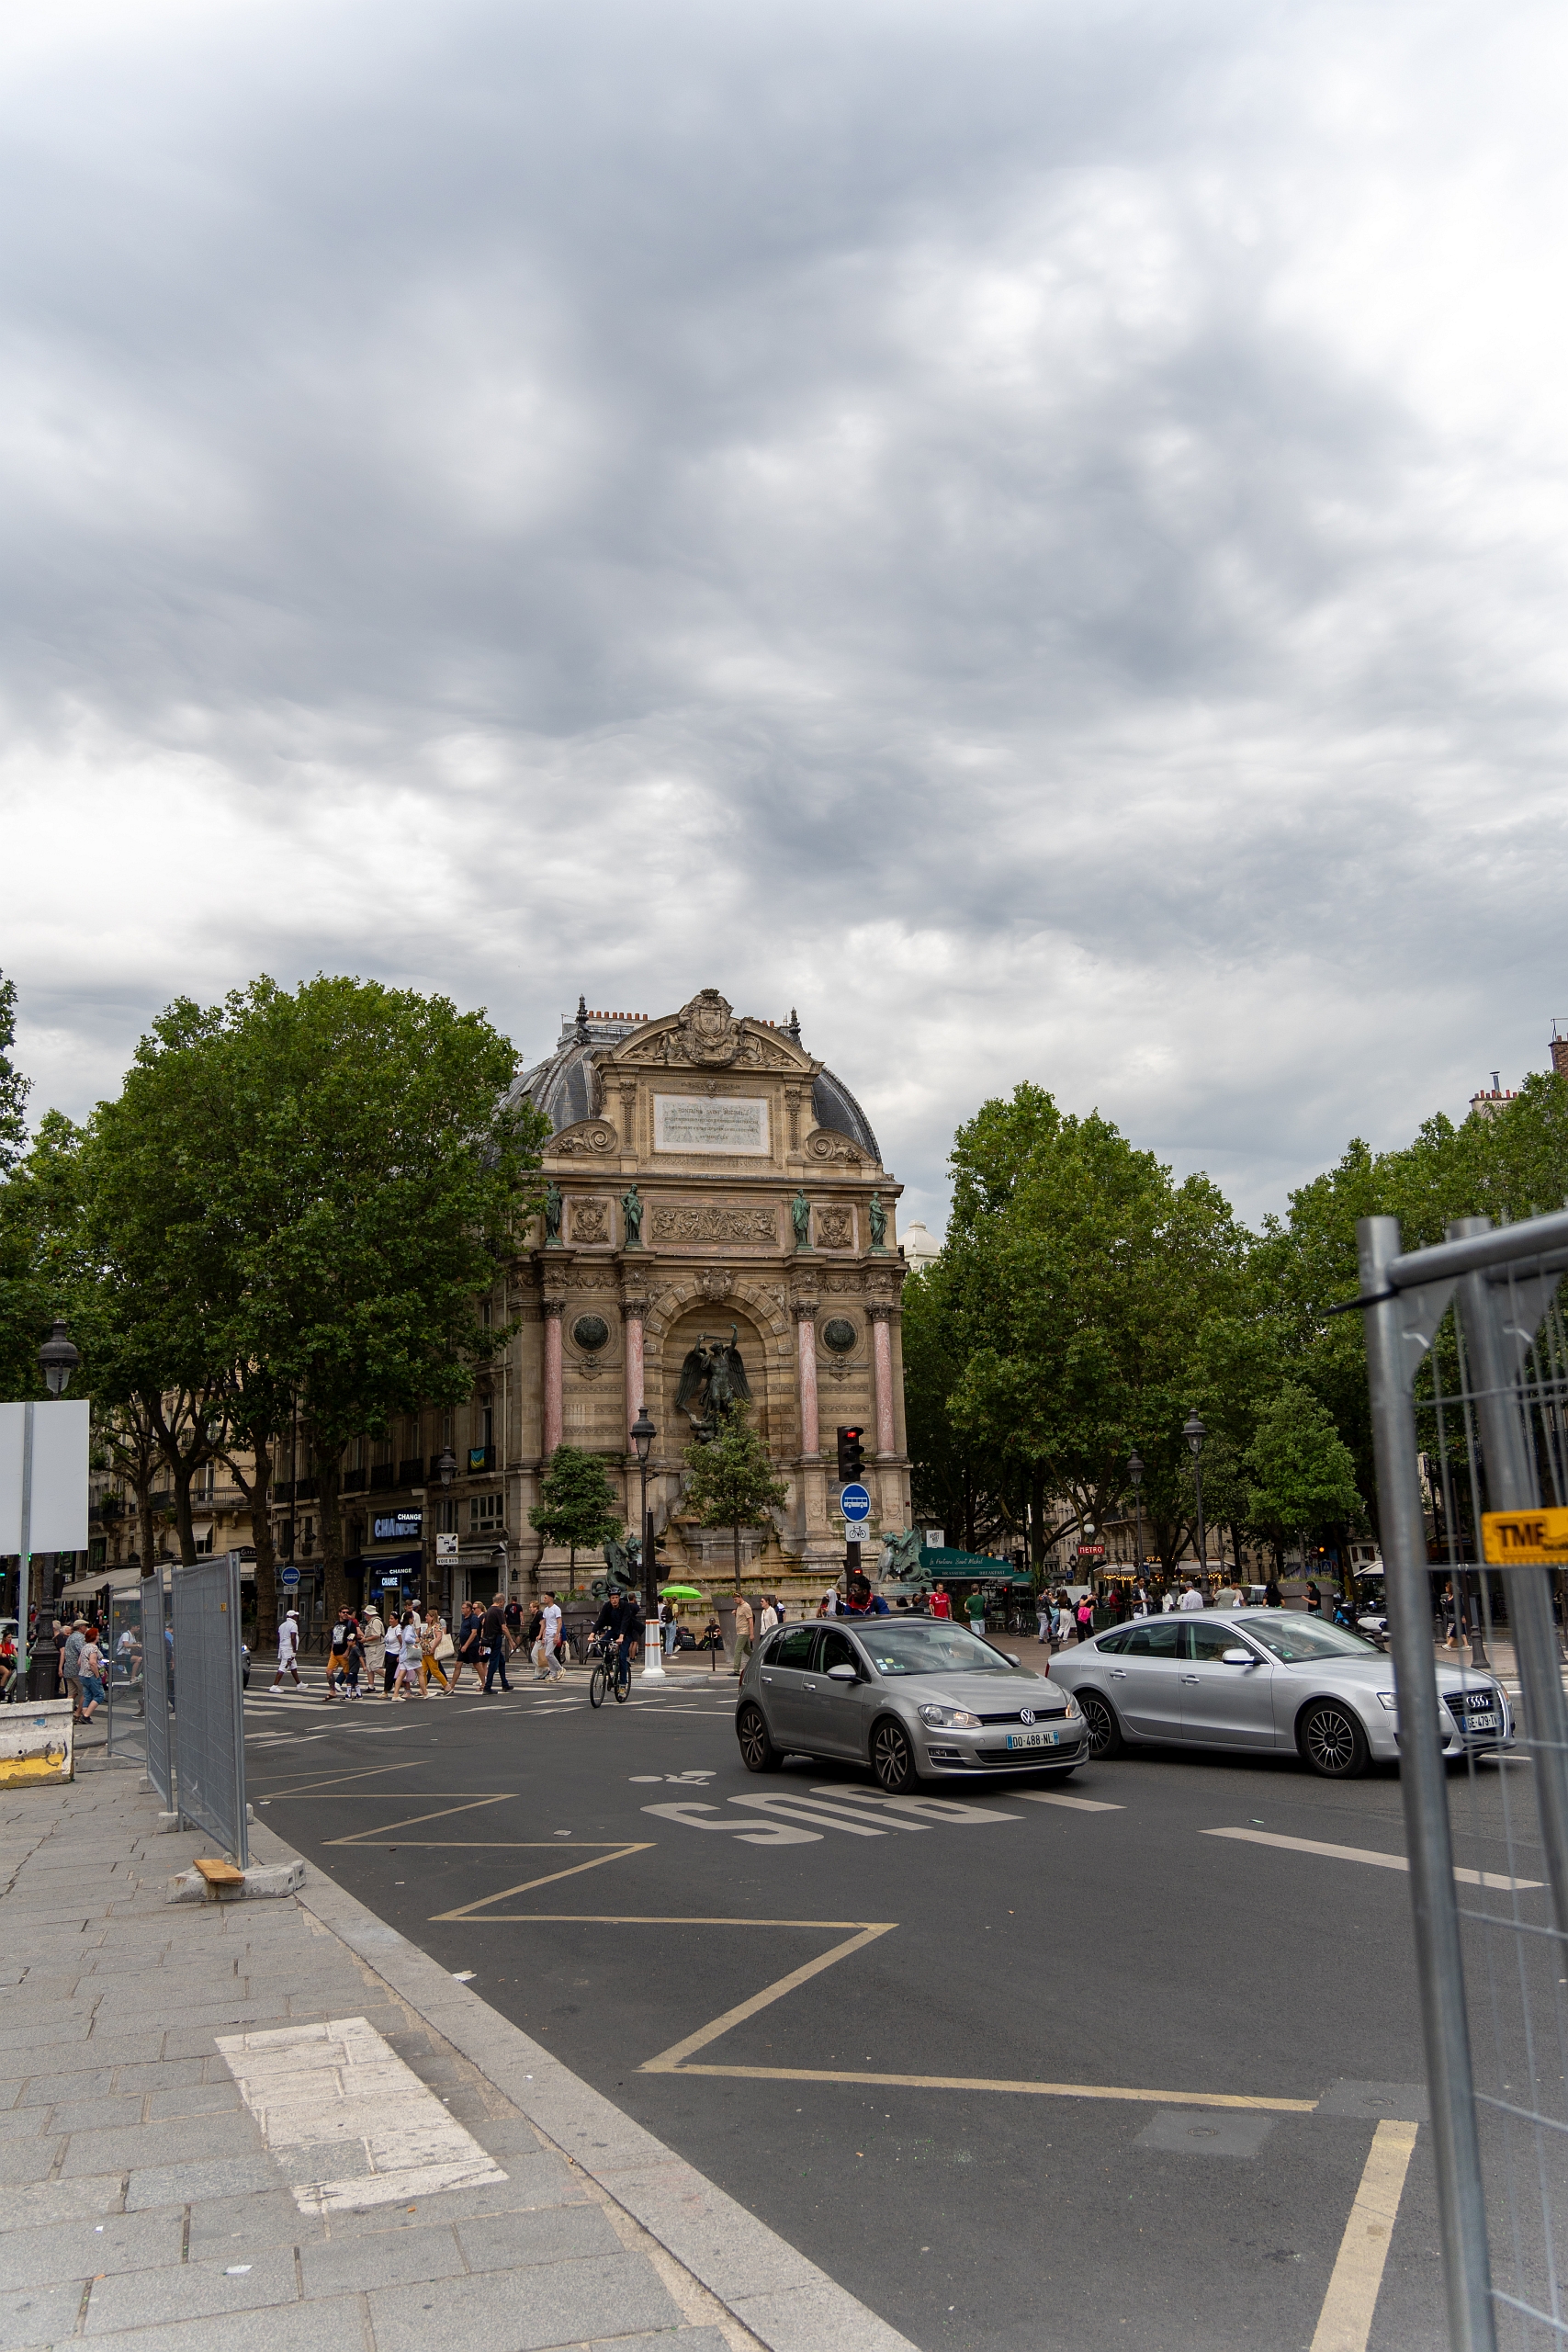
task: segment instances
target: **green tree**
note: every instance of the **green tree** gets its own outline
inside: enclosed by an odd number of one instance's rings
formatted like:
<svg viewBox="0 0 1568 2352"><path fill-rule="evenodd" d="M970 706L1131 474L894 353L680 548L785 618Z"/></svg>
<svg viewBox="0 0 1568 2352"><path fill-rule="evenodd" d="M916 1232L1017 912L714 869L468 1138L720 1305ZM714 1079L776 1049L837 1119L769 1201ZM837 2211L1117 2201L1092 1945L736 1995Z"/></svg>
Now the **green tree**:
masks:
<svg viewBox="0 0 1568 2352"><path fill-rule="evenodd" d="M563 1443L555 1450L539 1483L543 1508L534 1508L531 1524L546 1544L569 1547L570 1582L575 1588L575 1555L577 1548L592 1549L620 1539L624 1531L616 1497L602 1455Z"/></svg>
<svg viewBox="0 0 1568 2352"><path fill-rule="evenodd" d="M744 1406L738 1404L723 1419L712 1441L699 1441L685 1449L682 1458L688 1474L682 1507L706 1527L730 1526L733 1534L735 1590L740 1591L740 1528L766 1525L771 1510L782 1507L788 1496L787 1483L775 1477L767 1451Z"/></svg>
<svg viewBox="0 0 1568 2352"><path fill-rule="evenodd" d="M0 1174L12 1169L22 1150L26 1133L26 1106L31 1082L17 1069L8 1053L15 1037L16 982L0 975Z"/></svg>
<svg viewBox="0 0 1568 2352"><path fill-rule="evenodd" d="M1246 1462L1253 1478L1248 1499L1251 1522L1273 1541L1277 1556L1288 1538L1347 1521L1361 1511L1361 1499L1356 1486L1354 1460L1325 1408L1306 1388L1287 1381L1263 1407Z"/></svg>

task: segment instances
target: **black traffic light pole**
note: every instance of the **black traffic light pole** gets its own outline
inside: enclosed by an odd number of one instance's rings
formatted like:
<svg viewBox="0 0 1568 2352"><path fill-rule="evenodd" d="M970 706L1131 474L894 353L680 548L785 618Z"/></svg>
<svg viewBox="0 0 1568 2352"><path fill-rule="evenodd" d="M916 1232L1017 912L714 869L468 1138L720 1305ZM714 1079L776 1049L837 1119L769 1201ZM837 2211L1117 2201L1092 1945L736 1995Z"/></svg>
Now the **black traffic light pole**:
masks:
<svg viewBox="0 0 1568 2352"><path fill-rule="evenodd" d="M862 1480L864 1473L863 1447L864 1427L839 1427L837 1430L837 1464L840 1487ZM861 1574L861 1544L858 1538L846 1537L846 1580Z"/></svg>

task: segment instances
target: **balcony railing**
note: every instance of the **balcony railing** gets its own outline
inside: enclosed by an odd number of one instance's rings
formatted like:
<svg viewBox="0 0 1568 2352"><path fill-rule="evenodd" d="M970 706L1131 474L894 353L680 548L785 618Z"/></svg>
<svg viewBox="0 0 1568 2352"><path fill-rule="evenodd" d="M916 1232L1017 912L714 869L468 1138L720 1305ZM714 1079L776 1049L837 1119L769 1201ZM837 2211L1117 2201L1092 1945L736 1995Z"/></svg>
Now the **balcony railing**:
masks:
<svg viewBox="0 0 1568 2352"><path fill-rule="evenodd" d="M424 1482L423 1457L412 1457L400 1461L398 1471L398 1484L400 1487L423 1486Z"/></svg>

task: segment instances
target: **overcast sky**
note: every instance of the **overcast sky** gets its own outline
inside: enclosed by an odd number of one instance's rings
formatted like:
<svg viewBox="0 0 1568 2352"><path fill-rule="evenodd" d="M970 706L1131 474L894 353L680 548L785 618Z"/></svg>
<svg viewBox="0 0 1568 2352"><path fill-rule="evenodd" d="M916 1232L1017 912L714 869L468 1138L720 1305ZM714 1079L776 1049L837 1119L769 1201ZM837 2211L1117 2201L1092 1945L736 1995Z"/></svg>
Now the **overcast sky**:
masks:
<svg viewBox="0 0 1568 2352"><path fill-rule="evenodd" d="M716 985L743 1012L784 1018L861 1093L913 1214L941 1227L951 1132L987 1096L1030 1078L1187 1170L1206 1166L1254 1219L1361 1133L1380 1146L1544 1062L1562 973L1568 617L1562 279L1567 19L1559 6L1005 0L425 0L51 1L0 32L0 812L6 856L0 967L16 977L35 1111L110 1093L147 1020L172 994L346 968L481 1003L534 1059L571 1005L660 1013Z"/></svg>

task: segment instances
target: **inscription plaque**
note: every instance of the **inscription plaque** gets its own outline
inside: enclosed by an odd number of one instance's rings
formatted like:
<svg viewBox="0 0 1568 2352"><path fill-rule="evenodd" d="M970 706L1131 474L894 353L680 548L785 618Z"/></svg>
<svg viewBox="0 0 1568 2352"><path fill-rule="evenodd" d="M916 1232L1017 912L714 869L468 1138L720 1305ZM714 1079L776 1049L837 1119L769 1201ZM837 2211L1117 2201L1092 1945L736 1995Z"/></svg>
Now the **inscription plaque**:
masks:
<svg viewBox="0 0 1568 2352"><path fill-rule="evenodd" d="M654 1095L654 1142L656 1150L691 1154L767 1157L771 1155L767 1098L761 1097Z"/></svg>

